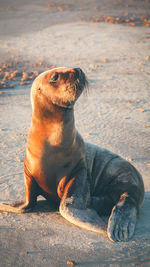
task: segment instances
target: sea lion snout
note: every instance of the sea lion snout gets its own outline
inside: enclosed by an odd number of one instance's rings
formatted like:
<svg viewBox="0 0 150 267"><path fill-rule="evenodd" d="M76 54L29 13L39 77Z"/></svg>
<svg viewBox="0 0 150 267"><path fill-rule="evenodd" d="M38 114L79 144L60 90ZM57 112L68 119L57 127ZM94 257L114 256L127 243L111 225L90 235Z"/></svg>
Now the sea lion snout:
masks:
<svg viewBox="0 0 150 267"><path fill-rule="evenodd" d="M88 85L88 81L85 74L82 70L83 69L77 68L73 69L75 70L75 78L80 80L79 81L81 84L82 82L83 87L87 87Z"/></svg>
<svg viewBox="0 0 150 267"><path fill-rule="evenodd" d="M88 84L88 83L85 73L81 70L83 69L78 68L75 68L71 69L66 69L65 73L64 71L63 73L63 77L60 78L63 78L65 82L70 84L70 86L75 84L75 85L79 86L79 89L84 89ZM78 89L77 87L76 89Z"/></svg>
<svg viewBox="0 0 150 267"><path fill-rule="evenodd" d="M78 78L82 77L83 73L83 71L79 68L74 68L75 73L75 77Z"/></svg>

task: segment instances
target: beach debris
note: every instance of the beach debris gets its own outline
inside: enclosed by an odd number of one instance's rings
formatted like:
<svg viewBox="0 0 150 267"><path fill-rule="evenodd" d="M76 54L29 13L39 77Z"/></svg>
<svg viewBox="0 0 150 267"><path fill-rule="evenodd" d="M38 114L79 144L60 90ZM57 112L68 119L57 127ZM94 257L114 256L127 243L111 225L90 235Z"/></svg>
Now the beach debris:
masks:
<svg viewBox="0 0 150 267"><path fill-rule="evenodd" d="M15 87L17 85L23 86L32 83L33 80L38 76L40 72L42 72L46 69L52 68L53 66L49 64L42 60L40 62L32 64L28 62L20 62L15 60L10 62L0 63L0 89L11 88Z"/></svg>
<svg viewBox="0 0 150 267"><path fill-rule="evenodd" d="M126 15L120 17L118 16L100 16L89 18L90 22L97 23L102 22L106 22L112 24L122 24L127 25L132 27L137 26L139 26L150 27L150 18L145 16L139 17L135 16L129 16L128 14L124 14Z"/></svg>
<svg viewBox="0 0 150 267"><path fill-rule="evenodd" d="M138 108L135 110L142 112L146 111L142 108Z"/></svg>
<svg viewBox="0 0 150 267"><path fill-rule="evenodd" d="M65 263L67 263L67 265L75 266L76 264L76 262L71 260L69 260Z"/></svg>
<svg viewBox="0 0 150 267"><path fill-rule="evenodd" d="M132 158L128 157L126 157L126 160L130 162L134 161L133 160Z"/></svg>
<svg viewBox="0 0 150 267"><path fill-rule="evenodd" d="M106 57L103 61L104 63L108 63L109 61Z"/></svg>

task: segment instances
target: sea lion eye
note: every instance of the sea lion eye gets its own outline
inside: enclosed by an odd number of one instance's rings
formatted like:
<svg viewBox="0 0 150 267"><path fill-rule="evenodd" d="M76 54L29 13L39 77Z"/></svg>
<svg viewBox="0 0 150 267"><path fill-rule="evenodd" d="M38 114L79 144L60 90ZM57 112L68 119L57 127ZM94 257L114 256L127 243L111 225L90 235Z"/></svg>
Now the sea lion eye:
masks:
<svg viewBox="0 0 150 267"><path fill-rule="evenodd" d="M56 82L58 80L59 76L59 74L57 72L53 74L50 79L50 82Z"/></svg>

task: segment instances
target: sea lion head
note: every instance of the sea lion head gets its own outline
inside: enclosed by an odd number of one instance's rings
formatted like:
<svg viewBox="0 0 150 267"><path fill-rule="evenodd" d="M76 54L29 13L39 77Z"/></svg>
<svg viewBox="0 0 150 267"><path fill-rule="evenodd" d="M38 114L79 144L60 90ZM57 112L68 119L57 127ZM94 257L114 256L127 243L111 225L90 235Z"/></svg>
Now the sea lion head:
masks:
<svg viewBox="0 0 150 267"><path fill-rule="evenodd" d="M50 110L49 109L53 106L58 106L56 107L71 109L74 105L76 101L83 91L87 86L88 83L85 75L83 71L79 68L70 68L72 69L64 68L55 68L50 70L49 70L42 73L37 77L33 83L31 90L31 100L33 108L37 107Z"/></svg>

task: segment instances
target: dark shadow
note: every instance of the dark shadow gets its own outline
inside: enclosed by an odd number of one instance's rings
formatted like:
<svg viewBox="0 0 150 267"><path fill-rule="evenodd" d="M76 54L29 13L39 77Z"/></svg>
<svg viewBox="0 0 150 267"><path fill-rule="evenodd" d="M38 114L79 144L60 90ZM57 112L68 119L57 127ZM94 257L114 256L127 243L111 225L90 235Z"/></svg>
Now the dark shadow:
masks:
<svg viewBox="0 0 150 267"><path fill-rule="evenodd" d="M46 200L38 200L36 205L34 209L30 211L30 213L45 212L55 212L59 210L59 205L55 203L54 202L50 203Z"/></svg>

